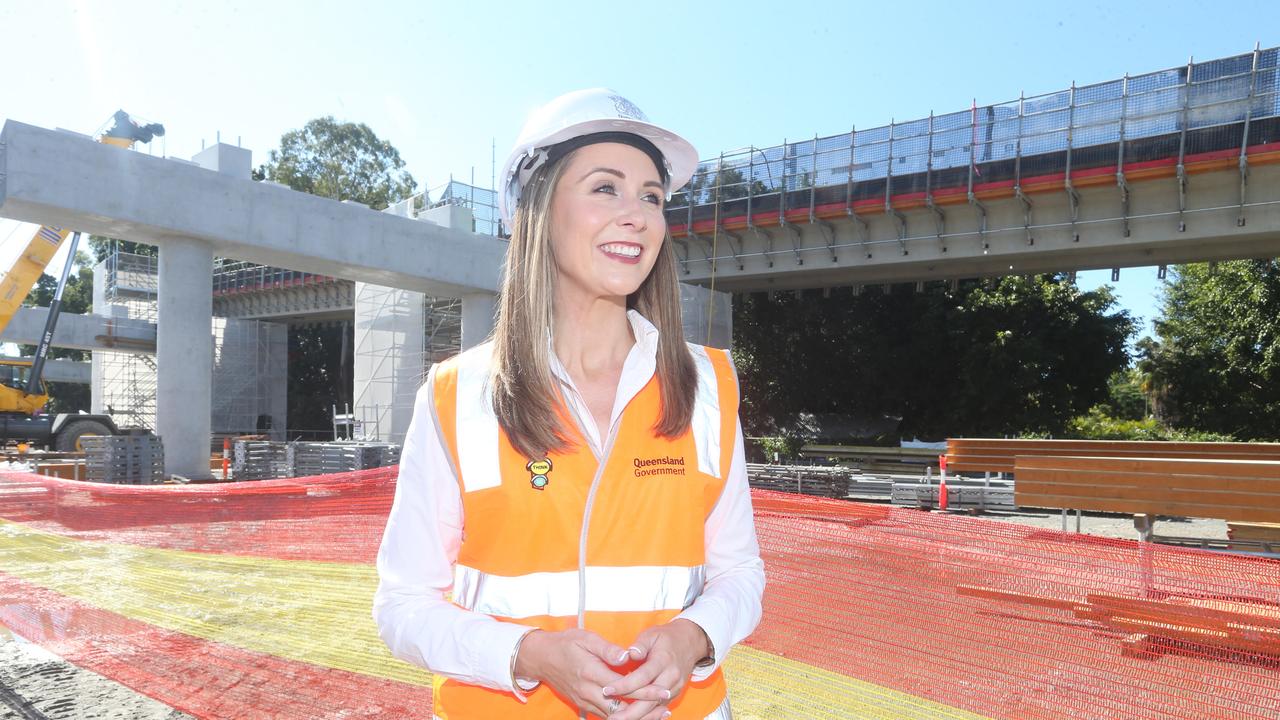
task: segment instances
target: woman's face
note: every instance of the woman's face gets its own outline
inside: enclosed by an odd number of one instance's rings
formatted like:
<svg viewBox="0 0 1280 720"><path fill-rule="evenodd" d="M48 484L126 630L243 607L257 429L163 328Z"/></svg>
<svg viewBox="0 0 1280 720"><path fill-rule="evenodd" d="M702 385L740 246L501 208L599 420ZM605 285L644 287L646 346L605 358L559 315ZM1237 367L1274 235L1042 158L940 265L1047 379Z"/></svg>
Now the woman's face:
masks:
<svg viewBox="0 0 1280 720"><path fill-rule="evenodd" d="M552 196L550 226L557 273L556 302L587 302L600 298L623 298L636 291L652 269L666 232L663 210L665 191L654 163L646 153L629 145L614 143L597 143L578 149L569 159Z"/></svg>

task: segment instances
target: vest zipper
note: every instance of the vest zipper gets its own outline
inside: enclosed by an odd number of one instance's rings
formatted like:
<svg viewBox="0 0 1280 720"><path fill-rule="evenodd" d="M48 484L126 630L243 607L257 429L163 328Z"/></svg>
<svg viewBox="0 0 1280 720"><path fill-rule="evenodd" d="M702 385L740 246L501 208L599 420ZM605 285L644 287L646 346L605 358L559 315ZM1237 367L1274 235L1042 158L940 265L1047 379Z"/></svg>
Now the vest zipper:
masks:
<svg viewBox="0 0 1280 720"><path fill-rule="evenodd" d="M578 629L585 629L586 569L588 534L595 497L602 478L618 432L622 417L630 403L630 398L619 415L613 421L603 447L599 453L590 441L585 427L576 407L569 409L574 421L587 444L596 457L598 465L588 492L580 534L578 561L578 588L577 625ZM587 714L580 711L579 720L587 720Z"/></svg>
<svg viewBox="0 0 1280 720"><path fill-rule="evenodd" d="M586 579L585 575L588 533L595 496L607 465L607 461L616 437L619 423L615 422L611 428L601 455L598 455L598 467L590 487L584 511L582 527L580 533L578 564L578 598L577 627L585 630ZM580 711L579 720L587 720L587 714ZM582 424L574 411L575 420Z"/></svg>

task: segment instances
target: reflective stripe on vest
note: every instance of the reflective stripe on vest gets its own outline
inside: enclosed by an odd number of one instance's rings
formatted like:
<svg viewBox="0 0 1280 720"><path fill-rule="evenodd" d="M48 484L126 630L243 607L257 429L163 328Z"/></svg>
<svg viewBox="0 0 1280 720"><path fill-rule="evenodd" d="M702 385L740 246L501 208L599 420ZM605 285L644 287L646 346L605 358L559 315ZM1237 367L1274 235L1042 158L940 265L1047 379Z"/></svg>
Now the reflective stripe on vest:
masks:
<svg viewBox="0 0 1280 720"><path fill-rule="evenodd" d="M722 492L736 437L737 387L727 352L690 345L698 380L690 430L677 438L657 437L652 430L662 408L656 376L629 401L611 433L609 456L598 460L577 425L564 428L574 447L550 454L551 468L543 482L531 484L530 460L515 450L493 416L489 386L491 344L484 344L434 368L430 382L438 430L457 474L463 505L463 541L455 564L454 603L502 620L556 631L581 626L625 647L645 628L668 622L696 599L704 584L704 524ZM577 718L576 708L546 687L533 691L524 705L511 695L445 679L435 692L436 714L449 720L476 718ZM715 714L726 698L723 677L718 670L709 679L689 683L684 694L670 705L674 720L700 720Z"/></svg>
<svg viewBox="0 0 1280 720"><path fill-rule="evenodd" d="M453 602L467 609L508 618L524 618L538 616L571 616L577 614L579 578L577 571L533 573L516 577L496 575L458 564L455 568ZM640 612L658 610L684 610L700 593L704 583L703 567L628 566L624 567L588 567L586 571L586 612Z"/></svg>

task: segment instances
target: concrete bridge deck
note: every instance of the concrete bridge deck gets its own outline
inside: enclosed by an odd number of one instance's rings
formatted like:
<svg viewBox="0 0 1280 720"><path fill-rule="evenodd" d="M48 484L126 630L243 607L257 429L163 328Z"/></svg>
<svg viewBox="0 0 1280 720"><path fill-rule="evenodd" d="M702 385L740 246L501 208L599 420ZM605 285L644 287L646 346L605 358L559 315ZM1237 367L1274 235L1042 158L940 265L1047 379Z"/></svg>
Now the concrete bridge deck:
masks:
<svg viewBox="0 0 1280 720"><path fill-rule="evenodd" d="M681 253L685 281L738 291L898 282L1275 256L1280 247L1280 47L1090 85L876 128L730 153L702 162L690 185L669 202L666 216Z"/></svg>

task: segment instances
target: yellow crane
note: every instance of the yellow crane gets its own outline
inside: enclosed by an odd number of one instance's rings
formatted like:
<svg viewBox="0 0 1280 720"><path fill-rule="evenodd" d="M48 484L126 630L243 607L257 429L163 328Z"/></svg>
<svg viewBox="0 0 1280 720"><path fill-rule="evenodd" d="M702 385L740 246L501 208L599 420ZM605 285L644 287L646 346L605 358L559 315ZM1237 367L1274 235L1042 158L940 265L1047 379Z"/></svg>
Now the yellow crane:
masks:
<svg viewBox="0 0 1280 720"><path fill-rule="evenodd" d="M0 359L0 439L25 441L51 445L58 450L80 450L80 437L90 435L118 434L120 430L110 416L80 413L51 416L40 413L49 399L42 377L43 366L51 342L60 308L62 294L74 257L80 233L53 226L41 226L33 234L26 247L0 280L0 333L6 328L39 278L68 237L72 237L71 246L50 308L47 323L32 360ZM113 115L111 127L98 137L99 142L126 149L164 134L163 125L138 123L122 110Z"/></svg>

